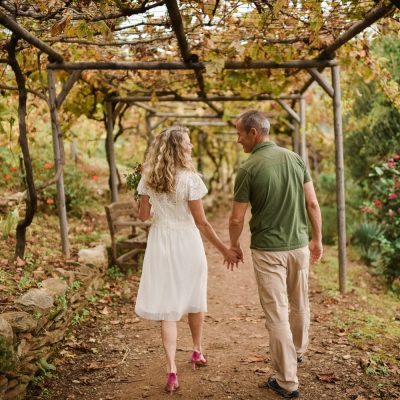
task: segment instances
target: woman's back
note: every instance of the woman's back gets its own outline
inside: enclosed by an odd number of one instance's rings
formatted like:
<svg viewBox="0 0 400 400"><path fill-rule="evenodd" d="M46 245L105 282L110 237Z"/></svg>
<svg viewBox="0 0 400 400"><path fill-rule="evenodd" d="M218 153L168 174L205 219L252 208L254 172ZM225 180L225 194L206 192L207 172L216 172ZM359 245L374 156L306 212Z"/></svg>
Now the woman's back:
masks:
<svg viewBox="0 0 400 400"><path fill-rule="evenodd" d="M153 215L153 225L160 225L175 226L187 225L194 226L194 221L188 205L188 201L201 198L207 193L207 189L198 174L189 170L182 170L177 171L176 178L175 192L171 193L159 193L146 186L142 179L139 185L140 192L145 193L150 197L150 203L152 207Z"/></svg>

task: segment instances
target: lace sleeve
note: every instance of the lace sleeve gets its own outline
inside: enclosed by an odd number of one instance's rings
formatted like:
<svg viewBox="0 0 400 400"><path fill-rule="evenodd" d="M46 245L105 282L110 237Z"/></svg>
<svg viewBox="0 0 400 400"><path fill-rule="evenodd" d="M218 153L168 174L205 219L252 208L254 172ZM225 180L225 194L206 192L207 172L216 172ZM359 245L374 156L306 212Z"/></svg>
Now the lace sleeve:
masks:
<svg viewBox="0 0 400 400"><path fill-rule="evenodd" d="M188 180L188 186L187 199L190 200L196 200L200 199L205 196L208 192L208 191L205 185L199 175L195 173L191 173Z"/></svg>
<svg viewBox="0 0 400 400"><path fill-rule="evenodd" d="M141 195L149 195L148 190L144 181L144 179L142 176L141 178L138 185L137 190L140 196Z"/></svg>

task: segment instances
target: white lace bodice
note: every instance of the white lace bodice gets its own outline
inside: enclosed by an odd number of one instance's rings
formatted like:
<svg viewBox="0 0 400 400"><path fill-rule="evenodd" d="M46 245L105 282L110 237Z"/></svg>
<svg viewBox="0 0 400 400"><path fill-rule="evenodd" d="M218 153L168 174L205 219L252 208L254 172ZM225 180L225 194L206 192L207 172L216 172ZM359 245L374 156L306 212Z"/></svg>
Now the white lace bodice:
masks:
<svg viewBox="0 0 400 400"><path fill-rule="evenodd" d="M186 225L194 225L194 221L188 206L188 200L197 200L201 198L207 193L207 189L199 175L194 172L186 170L179 170L176 176L176 191L173 193L158 193L147 187L142 176L138 186L138 191L140 195L149 195L153 214L153 225L164 225L168 227Z"/></svg>

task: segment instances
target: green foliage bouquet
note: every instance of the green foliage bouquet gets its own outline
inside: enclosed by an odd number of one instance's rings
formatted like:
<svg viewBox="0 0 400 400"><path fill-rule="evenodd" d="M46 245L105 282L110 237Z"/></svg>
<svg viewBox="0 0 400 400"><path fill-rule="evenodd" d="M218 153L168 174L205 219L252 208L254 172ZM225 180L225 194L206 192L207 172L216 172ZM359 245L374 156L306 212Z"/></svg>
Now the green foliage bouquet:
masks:
<svg viewBox="0 0 400 400"><path fill-rule="evenodd" d="M400 154L396 154L388 159L374 166L372 171L367 178L369 197L370 201L364 204L361 211L367 215L367 219L373 220L382 228L382 232L378 237L381 254L379 263L385 276L392 282L396 279L400 277Z"/></svg>
<svg viewBox="0 0 400 400"><path fill-rule="evenodd" d="M129 190L133 190L135 199L138 200L139 196L138 189L138 185L140 181L142 174L142 165L139 163L135 163L132 172L131 172L125 175L126 179L127 186Z"/></svg>

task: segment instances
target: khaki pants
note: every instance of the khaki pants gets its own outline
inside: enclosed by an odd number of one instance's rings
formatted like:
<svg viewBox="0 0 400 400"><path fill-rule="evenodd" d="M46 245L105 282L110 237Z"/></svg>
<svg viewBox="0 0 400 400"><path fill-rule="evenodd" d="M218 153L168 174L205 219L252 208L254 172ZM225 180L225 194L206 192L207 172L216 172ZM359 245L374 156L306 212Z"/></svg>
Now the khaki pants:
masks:
<svg viewBox="0 0 400 400"><path fill-rule="evenodd" d="M298 388L297 367L297 356L305 352L308 344L308 333L310 321L310 313L308 297L308 277L310 253L308 247L298 249L274 252L268 251L252 250L253 263L259 292L260 301L266 317L266 327L269 333L270 341L270 351L272 364L277 372L276 378L279 385L290 392Z"/></svg>

